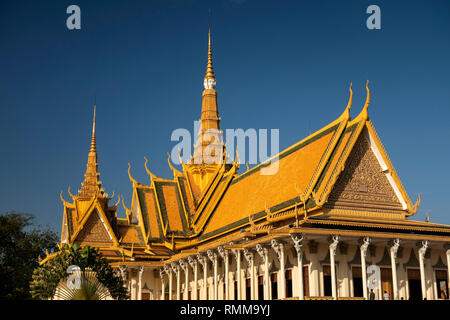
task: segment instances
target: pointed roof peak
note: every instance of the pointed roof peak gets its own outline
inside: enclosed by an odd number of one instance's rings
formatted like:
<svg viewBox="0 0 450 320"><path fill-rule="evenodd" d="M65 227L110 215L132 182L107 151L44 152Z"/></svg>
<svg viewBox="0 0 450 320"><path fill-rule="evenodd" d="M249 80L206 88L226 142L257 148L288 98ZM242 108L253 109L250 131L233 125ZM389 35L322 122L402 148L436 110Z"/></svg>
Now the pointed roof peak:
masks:
<svg viewBox="0 0 450 320"><path fill-rule="evenodd" d="M96 106L94 103L94 110L93 121L92 136L91 141L90 152L96 152L96 138L95 133L96 127L95 129L96 123Z"/></svg>
<svg viewBox="0 0 450 320"><path fill-rule="evenodd" d="M211 40L211 28L209 28L208 35L208 59L207 66L206 77L204 78L210 78L208 77L214 78L214 74L212 61L212 57Z"/></svg>
<svg viewBox="0 0 450 320"><path fill-rule="evenodd" d="M96 106L94 103L94 112L93 119L92 136L90 146L90 150L88 156L87 168L86 169L84 181L82 182L82 186L78 193L78 196L85 197L89 198L95 195L99 195L102 197L107 197L107 195L101 187L101 182L99 179L100 174L98 171L97 155L96 144Z"/></svg>
<svg viewBox="0 0 450 320"><path fill-rule="evenodd" d="M364 108L368 109L367 108L369 107L370 101L370 90L368 86L369 84L369 80L367 80L366 85L366 89L367 93L366 100Z"/></svg>
<svg viewBox="0 0 450 320"><path fill-rule="evenodd" d="M366 100L363 108L360 113L354 120L355 122L362 121L360 120L367 121L365 120L369 119L368 112L368 108L370 104L370 90L368 84L369 86L369 80L367 80L366 85L366 92L367 90Z"/></svg>
<svg viewBox="0 0 450 320"><path fill-rule="evenodd" d="M215 88L215 84L216 82L213 67L212 59L211 38L211 28L209 28L208 35L208 55L206 73L204 80L204 85L205 89L211 89Z"/></svg>
<svg viewBox="0 0 450 320"><path fill-rule="evenodd" d="M351 108L353 100L353 93L352 86L352 82L351 82L349 87L349 91L350 93L348 103L346 108L344 112L344 113L348 113L348 115Z"/></svg>

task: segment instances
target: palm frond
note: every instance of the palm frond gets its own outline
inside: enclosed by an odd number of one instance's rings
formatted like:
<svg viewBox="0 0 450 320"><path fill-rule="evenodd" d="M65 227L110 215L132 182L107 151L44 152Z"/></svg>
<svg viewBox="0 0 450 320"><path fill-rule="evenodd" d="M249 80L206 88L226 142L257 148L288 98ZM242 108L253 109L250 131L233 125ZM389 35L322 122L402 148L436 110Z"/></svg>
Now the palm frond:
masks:
<svg viewBox="0 0 450 320"><path fill-rule="evenodd" d="M56 295L59 299L64 300L105 300L111 297L109 290L99 281L97 277L95 272L88 270L83 271L76 271L67 277L61 280L58 285L56 291Z"/></svg>

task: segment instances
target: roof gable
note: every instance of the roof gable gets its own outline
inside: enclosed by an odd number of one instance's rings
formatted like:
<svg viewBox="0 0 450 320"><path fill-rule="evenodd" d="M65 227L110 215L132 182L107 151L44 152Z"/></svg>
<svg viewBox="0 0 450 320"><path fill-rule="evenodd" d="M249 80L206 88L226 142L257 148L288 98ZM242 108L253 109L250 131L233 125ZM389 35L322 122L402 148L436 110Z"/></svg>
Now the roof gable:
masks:
<svg viewBox="0 0 450 320"><path fill-rule="evenodd" d="M108 243L110 240L112 244L117 245L118 241L116 236L104 211L101 204L95 196L94 199L88 203L91 203L86 209L86 211L83 216L78 223L76 228L71 236L71 242L77 241L82 242L86 242L88 241L84 238L89 236L88 231L93 234L100 239L100 235L103 231L103 229L106 231L107 237L101 237L105 239L109 238ZM80 233L81 233L84 240L79 240L82 238L79 238Z"/></svg>
<svg viewBox="0 0 450 320"><path fill-rule="evenodd" d="M401 213L406 209L406 204L397 187L393 181L389 180L386 172L387 168L382 158L377 157L378 149L374 146L369 133L365 128L358 138L347 160L344 171L341 173L329 195L327 203L324 207L331 208L352 209L361 208L367 211L373 211L377 212L381 210L385 211Z"/></svg>
<svg viewBox="0 0 450 320"><path fill-rule="evenodd" d="M78 234L76 236L73 242L78 243L94 243L100 245L113 245L114 241L112 235L108 231L104 221L100 215L97 210L93 210L88 219L87 218Z"/></svg>

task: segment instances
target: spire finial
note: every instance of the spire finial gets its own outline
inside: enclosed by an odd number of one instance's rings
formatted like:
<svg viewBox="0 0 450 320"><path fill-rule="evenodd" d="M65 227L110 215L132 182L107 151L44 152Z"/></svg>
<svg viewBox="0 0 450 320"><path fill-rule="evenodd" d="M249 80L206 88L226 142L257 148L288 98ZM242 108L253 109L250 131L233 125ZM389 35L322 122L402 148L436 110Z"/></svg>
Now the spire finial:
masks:
<svg viewBox="0 0 450 320"><path fill-rule="evenodd" d="M93 126L92 131L92 135L90 147L90 151L88 155L88 159L84 182L82 182L82 187L79 191L77 195L86 198L91 198L94 194L103 197L107 197L107 195L101 187L101 182L99 179L98 167L97 158L95 129L96 121L96 104L94 104Z"/></svg>
<svg viewBox="0 0 450 320"><path fill-rule="evenodd" d="M211 27L209 27L208 36L208 54L207 67L206 74L204 80L204 85L205 89L214 89L216 84L216 82L213 69L212 59L211 38Z"/></svg>
<svg viewBox="0 0 450 320"><path fill-rule="evenodd" d="M90 150L92 152L96 152L96 139L95 134L96 116L96 105L94 102L94 108L93 123L92 134Z"/></svg>

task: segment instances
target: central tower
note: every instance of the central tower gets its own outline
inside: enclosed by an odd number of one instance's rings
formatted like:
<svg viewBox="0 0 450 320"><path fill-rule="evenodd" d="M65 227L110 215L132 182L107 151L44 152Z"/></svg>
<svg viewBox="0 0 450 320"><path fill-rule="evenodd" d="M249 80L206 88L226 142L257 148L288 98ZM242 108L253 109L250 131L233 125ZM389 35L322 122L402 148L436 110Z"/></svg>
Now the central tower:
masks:
<svg viewBox="0 0 450 320"><path fill-rule="evenodd" d="M214 73L212 60L211 37L211 32L209 29L208 36L208 49L206 73L203 81L204 89L202 95L202 108L200 122L200 127L198 132L197 139L194 145L194 153L190 161L187 166L193 177L194 182L199 188L202 193L217 172L226 162L226 158L225 145L222 138L222 132L220 128L220 120L217 102L216 79Z"/></svg>

